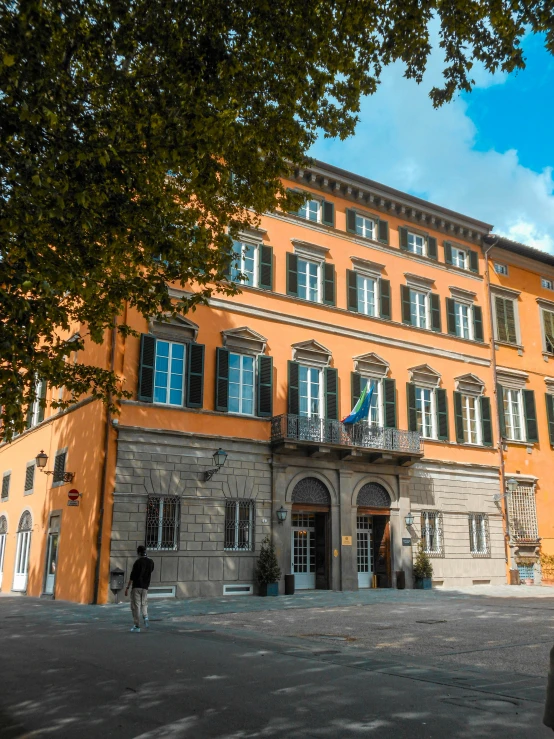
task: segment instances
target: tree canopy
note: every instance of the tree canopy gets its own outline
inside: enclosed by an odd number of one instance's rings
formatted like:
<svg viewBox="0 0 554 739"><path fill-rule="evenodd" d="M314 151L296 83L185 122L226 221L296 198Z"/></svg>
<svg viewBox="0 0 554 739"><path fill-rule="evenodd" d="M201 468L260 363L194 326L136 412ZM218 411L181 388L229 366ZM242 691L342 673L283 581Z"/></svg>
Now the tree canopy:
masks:
<svg viewBox="0 0 554 739"><path fill-rule="evenodd" d="M476 60L490 71L523 69L524 63L520 42L525 32L544 32L547 49L554 50L551 3L531 1L463 0L379 3L372 0L270 0L0 0L0 404L7 438L25 427L26 406L35 399L37 377L76 396L118 397L124 391L108 370L67 361L68 354L82 350L87 338L100 344L126 303L147 317L191 309L216 291L232 293L238 288L224 280L234 235L264 212L300 204L284 189L281 179L293 165L306 164L306 153L318 135L346 138L354 132L361 97L375 92L383 67L401 60L407 76L421 82L431 49L430 24L437 22L445 60L444 85L429 92L435 107L472 86L471 69ZM169 299L167 283L194 284L194 294L176 305ZM130 328L120 320L117 331L128 333ZM71 337L73 325L87 328Z"/></svg>

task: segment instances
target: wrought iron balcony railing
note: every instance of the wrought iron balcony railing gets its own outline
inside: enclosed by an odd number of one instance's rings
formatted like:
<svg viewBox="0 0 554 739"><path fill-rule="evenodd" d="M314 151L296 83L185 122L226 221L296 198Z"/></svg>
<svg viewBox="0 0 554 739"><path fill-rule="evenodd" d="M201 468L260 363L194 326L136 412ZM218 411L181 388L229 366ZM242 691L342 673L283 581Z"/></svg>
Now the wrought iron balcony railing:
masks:
<svg viewBox="0 0 554 739"><path fill-rule="evenodd" d="M325 444L372 449L407 454L421 454L423 450L421 435L417 432L374 426L364 421L353 424L344 424L339 421L316 418L311 418L289 414L285 414L271 418L271 442L292 441Z"/></svg>

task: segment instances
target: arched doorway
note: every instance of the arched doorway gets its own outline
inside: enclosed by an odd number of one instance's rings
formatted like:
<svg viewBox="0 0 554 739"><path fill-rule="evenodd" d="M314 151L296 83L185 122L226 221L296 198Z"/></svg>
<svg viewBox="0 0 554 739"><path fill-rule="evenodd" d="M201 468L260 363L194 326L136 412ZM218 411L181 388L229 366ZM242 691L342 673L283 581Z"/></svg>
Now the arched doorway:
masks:
<svg viewBox="0 0 554 739"><path fill-rule="evenodd" d="M29 557L33 524L31 512L27 510L22 513L17 530L16 557L15 569L12 589L15 591L26 591L28 578L29 562Z"/></svg>
<svg viewBox="0 0 554 739"><path fill-rule="evenodd" d="M300 589L328 589L330 564L329 559L329 522L331 498L326 486L319 478L305 477L295 485L292 495L291 542L291 571L295 576L295 588Z"/></svg>
<svg viewBox="0 0 554 739"><path fill-rule="evenodd" d="M391 582L390 561L390 510L391 500L389 494L381 484L371 482L364 485L360 490L357 497L357 550L358 588L381 587L390 587Z"/></svg>

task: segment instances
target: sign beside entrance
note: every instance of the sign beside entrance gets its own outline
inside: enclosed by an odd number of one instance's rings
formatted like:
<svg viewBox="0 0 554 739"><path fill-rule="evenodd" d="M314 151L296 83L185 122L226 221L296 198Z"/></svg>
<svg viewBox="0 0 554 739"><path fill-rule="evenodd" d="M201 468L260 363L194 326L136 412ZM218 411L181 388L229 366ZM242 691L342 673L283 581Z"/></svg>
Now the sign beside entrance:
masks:
<svg viewBox="0 0 554 739"><path fill-rule="evenodd" d="M80 503L79 500L68 500L67 505L70 506L79 506Z"/></svg>
<svg viewBox="0 0 554 739"><path fill-rule="evenodd" d="M352 546L352 536L342 536L342 545L345 546Z"/></svg>
<svg viewBox="0 0 554 739"><path fill-rule="evenodd" d="M411 538L409 537L404 538L403 536L402 541L402 545L405 546L411 546L412 542Z"/></svg>

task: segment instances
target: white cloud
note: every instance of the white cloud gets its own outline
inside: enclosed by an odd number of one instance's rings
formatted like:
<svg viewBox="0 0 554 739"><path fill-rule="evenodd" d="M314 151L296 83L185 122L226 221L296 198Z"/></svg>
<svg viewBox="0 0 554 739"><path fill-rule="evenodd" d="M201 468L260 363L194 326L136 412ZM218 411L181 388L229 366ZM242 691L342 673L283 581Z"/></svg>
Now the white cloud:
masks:
<svg viewBox="0 0 554 739"><path fill-rule="evenodd" d="M476 127L467 114L467 105L461 97L437 110L433 109L428 92L434 84L440 84L440 63L437 55L432 62L421 86L402 77L402 69L397 65L386 69L376 94L362 101L359 123L355 135L344 142L320 139L309 153L322 160L494 225L495 231L510 238L554 253L554 181L552 168L546 167L540 174L522 166L514 149L504 152L475 150ZM501 73L493 76L476 67L473 76L480 88L500 84L506 79ZM498 111L499 126L503 126L502 117L510 111Z"/></svg>

